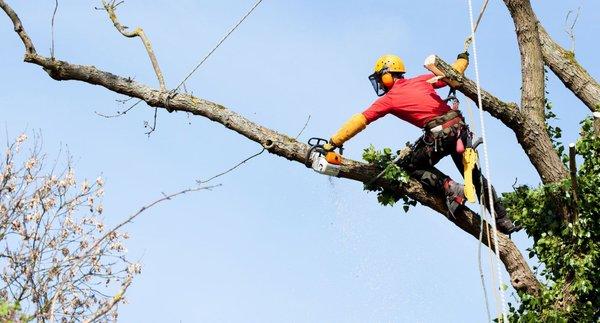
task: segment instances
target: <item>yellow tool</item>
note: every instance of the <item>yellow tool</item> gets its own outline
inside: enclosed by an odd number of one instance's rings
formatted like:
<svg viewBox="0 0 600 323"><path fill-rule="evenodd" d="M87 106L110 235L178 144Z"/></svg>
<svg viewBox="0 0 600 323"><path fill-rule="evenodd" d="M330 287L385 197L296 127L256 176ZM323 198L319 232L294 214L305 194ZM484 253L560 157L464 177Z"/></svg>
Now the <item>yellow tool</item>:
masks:
<svg viewBox="0 0 600 323"><path fill-rule="evenodd" d="M473 170L476 164L478 158L478 154L474 149L469 147L465 149L462 160L464 169L464 194L468 201L472 203L476 202L476 192L475 187L473 183Z"/></svg>
<svg viewBox="0 0 600 323"><path fill-rule="evenodd" d="M483 142L481 138L478 138L475 142L464 150L462 162L463 162L464 182L464 194L468 201L472 203L476 203L476 191L475 187L473 183L473 170L478 160L478 154L476 148Z"/></svg>

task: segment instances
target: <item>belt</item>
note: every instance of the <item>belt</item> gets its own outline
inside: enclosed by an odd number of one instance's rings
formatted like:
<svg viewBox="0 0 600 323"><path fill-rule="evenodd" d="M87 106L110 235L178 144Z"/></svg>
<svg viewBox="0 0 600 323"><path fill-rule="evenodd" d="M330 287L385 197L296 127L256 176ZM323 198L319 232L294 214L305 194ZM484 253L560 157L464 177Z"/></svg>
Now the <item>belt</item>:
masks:
<svg viewBox="0 0 600 323"><path fill-rule="evenodd" d="M434 119L430 121L426 124L424 128L426 132L431 132L435 133L453 126L463 121L463 118L460 112L456 110L451 110L445 114Z"/></svg>

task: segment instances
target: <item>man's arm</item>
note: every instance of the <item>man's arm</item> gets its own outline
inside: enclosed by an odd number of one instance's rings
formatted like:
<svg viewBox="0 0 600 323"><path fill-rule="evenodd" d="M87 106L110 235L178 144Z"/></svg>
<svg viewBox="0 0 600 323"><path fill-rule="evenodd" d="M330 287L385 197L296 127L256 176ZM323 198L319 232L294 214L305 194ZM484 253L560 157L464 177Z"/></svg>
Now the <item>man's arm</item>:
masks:
<svg viewBox="0 0 600 323"><path fill-rule="evenodd" d="M327 149L332 149L336 147L340 147L347 141L366 128L367 125L390 112L390 101L386 94L373 103L370 107L363 112L354 115L348 119L336 133L330 138L330 146L324 147Z"/></svg>
<svg viewBox="0 0 600 323"><path fill-rule="evenodd" d="M358 133L366 128L367 120L363 113L359 113L354 115L348 119L336 133L331 137L330 142L333 145L337 147L341 147L346 141L350 139Z"/></svg>

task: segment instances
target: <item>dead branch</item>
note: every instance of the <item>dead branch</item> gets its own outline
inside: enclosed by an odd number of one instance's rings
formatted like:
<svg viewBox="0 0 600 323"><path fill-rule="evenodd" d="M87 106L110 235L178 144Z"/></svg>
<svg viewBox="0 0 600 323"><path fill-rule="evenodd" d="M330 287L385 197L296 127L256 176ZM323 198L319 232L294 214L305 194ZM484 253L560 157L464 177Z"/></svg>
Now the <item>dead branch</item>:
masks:
<svg viewBox="0 0 600 323"><path fill-rule="evenodd" d="M19 18L12 8L6 3L4 1L0 1L0 6L5 12L12 22L14 27L14 31L17 33L25 47L26 54L35 54L36 52L35 48L30 38L26 32L23 28L22 24Z"/></svg>
<svg viewBox="0 0 600 323"><path fill-rule="evenodd" d="M565 31L571 41L571 51L574 56L575 52L575 36L574 29L580 14L581 7L578 7L574 17L571 24L569 24L569 19L573 13L573 10L569 10L569 11L566 16L565 21Z"/></svg>
<svg viewBox="0 0 600 323"><path fill-rule="evenodd" d="M109 1L103 0L103 5L115 27L122 35L129 38L138 37L141 39L149 57L156 75L158 79L159 83L160 89L164 91L166 90L166 86L158 61L154 52L150 41L142 28L138 27L132 31L128 31L128 27L121 24L118 19L116 13L116 7L121 3L115 3L115 1Z"/></svg>
<svg viewBox="0 0 600 323"><path fill-rule="evenodd" d="M52 16L51 21L51 58L54 58L55 56L55 40L54 33L55 27L54 29L55 23L55 19L57 12L59 4L58 0L55 0L55 5Z"/></svg>

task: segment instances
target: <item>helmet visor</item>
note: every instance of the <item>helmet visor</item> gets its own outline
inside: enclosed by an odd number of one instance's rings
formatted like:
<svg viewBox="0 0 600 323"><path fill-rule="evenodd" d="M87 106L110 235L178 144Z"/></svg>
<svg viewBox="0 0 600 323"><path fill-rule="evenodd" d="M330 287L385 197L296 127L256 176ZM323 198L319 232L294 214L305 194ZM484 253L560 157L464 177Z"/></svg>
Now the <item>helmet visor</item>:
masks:
<svg viewBox="0 0 600 323"><path fill-rule="evenodd" d="M372 85L375 92L376 92L377 96L381 96L385 94L388 91L381 81L381 77L380 73L374 73L369 76L369 79Z"/></svg>

